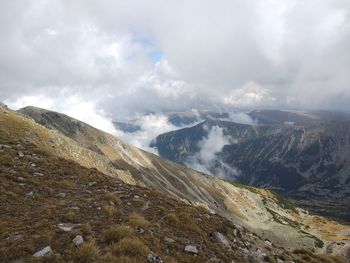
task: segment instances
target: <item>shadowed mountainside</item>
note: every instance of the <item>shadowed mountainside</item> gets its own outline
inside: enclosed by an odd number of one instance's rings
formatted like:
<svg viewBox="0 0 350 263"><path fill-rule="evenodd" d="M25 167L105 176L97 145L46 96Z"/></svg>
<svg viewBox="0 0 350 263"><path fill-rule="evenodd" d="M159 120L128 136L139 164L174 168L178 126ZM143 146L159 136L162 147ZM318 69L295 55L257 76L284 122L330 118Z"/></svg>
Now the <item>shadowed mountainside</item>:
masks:
<svg viewBox="0 0 350 263"><path fill-rule="evenodd" d="M184 164L200 151L200 143L214 127L220 127L228 142L220 151L215 154L213 161L208 169L214 174L218 166L223 165L238 169L240 174L233 174L232 179L238 182L255 186L273 189L287 196L292 197L309 208L320 213L349 221L350 187L350 121L327 121L308 126L290 125L248 125L214 120L204 122L195 126L159 135L153 143L162 157Z"/></svg>

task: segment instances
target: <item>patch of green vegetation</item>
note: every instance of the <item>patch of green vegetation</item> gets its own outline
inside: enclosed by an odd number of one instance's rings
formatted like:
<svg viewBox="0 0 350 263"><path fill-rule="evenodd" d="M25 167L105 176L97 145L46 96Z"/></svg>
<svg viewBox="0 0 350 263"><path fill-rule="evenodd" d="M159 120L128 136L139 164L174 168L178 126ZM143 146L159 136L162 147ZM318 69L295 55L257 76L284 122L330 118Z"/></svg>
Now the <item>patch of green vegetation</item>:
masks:
<svg viewBox="0 0 350 263"><path fill-rule="evenodd" d="M274 221L278 223L286 225L286 223L291 226L295 228L301 229L300 228L301 224L286 217L282 216L276 212L271 209L267 207L266 206L267 211L272 215Z"/></svg>
<svg viewBox="0 0 350 263"><path fill-rule="evenodd" d="M294 203L293 203L280 195L276 193L273 194L275 194L275 198L274 198L277 204L284 209L288 209L296 213L298 213L298 212Z"/></svg>
<svg viewBox="0 0 350 263"><path fill-rule="evenodd" d="M258 190L255 188L248 185L243 184L235 182L234 182L227 180L223 180L235 186L236 187L243 189L245 189L253 193L258 194L259 194Z"/></svg>
<svg viewBox="0 0 350 263"><path fill-rule="evenodd" d="M315 236L310 234L311 233L305 232L307 231L300 230L300 232L313 239L315 239L315 246L319 248L323 248L324 244L324 242Z"/></svg>

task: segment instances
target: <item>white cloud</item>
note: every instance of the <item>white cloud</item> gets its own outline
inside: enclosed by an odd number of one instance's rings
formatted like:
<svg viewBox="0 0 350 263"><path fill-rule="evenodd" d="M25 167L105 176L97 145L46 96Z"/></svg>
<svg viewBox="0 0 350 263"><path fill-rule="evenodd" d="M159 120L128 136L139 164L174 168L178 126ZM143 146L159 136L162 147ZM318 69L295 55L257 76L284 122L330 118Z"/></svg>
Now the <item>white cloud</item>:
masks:
<svg viewBox="0 0 350 263"><path fill-rule="evenodd" d="M2 4L0 12L0 100L16 100L21 97L40 94L54 100L58 91L65 89L87 102L93 102L96 108L119 117L129 113L172 109L177 110L221 105L251 108L280 105L285 106L338 108L349 110L350 89L349 84L350 54L348 50L350 43L350 2L342 0L307 1L297 0L249 0L245 1L227 0L216 2L207 0L179 1L163 1L159 0L141 1L133 0L127 1L25 1L13 0ZM151 57L156 52L160 58L156 61Z"/></svg>
<svg viewBox="0 0 350 263"><path fill-rule="evenodd" d="M23 107L32 105L66 114L74 118L84 122L90 125L108 133L118 136L120 133L114 126L111 119L108 118L103 110L96 108L95 102L88 102L84 101L79 97L75 95L68 96L64 99L57 97L57 100L42 95L36 96L27 96L21 97L14 101L4 101L11 109L17 110Z"/></svg>
<svg viewBox="0 0 350 263"><path fill-rule="evenodd" d="M140 130L132 133L122 132L119 134L120 138L139 148L149 151L153 153L158 154L156 149L150 147L150 144L153 139L160 134L170 131L175 130L179 128L171 124L168 120L167 116L162 114L158 113L156 114L151 114L134 116L135 121L132 123L140 127Z"/></svg>
<svg viewBox="0 0 350 263"><path fill-rule="evenodd" d="M251 118L248 114L244 112L239 112L235 111L233 112L229 112L229 119L228 117L227 121L230 121L242 124L255 125L257 124L257 121ZM223 120L225 120L224 118Z"/></svg>
<svg viewBox="0 0 350 263"><path fill-rule="evenodd" d="M17 110L21 108L25 107L29 105L34 105L41 108L49 109L53 108L54 103L53 99L47 97L42 95L37 95L39 96L26 96L20 97L17 99L13 101L9 100L5 100L4 103L8 105L11 109Z"/></svg>
<svg viewBox="0 0 350 263"><path fill-rule="evenodd" d="M217 160L216 155L221 152L224 146L228 144L231 144L234 139L224 135L223 128L217 126L213 126L209 129L206 127L208 133L206 137L201 140L198 144L200 150L187 160L186 165L196 170L209 174L211 174L224 179L233 179L239 174L239 170L226 164L221 161Z"/></svg>
<svg viewBox="0 0 350 263"><path fill-rule="evenodd" d="M237 107L253 107L256 105L272 105L276 102L275 98L271 96L269 90L254 82L250 82L246 84L242 87L243 88L232 90L228 96L223 97L224 104Z"/></svg>
<svg viewBox="0 0 350 263"><path fill-rule="evenodd" d="M207 163L211 161L215 158L215 154L221 151L224 146L225 145L229 143L229 139L224 136L222 127L217 126L213 126L210 130L207 137L200 141L199 144L200 150L198 154L198 158L205 163Z"/></svg>

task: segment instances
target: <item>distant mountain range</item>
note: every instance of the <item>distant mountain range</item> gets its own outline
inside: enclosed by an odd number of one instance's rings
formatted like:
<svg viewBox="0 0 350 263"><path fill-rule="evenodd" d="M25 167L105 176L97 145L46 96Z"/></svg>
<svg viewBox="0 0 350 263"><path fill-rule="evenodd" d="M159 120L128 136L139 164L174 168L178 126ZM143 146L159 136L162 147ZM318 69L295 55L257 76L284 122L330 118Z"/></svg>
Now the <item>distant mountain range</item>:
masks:
<svg viewBox="0 0 350 263"><path fill-rule="evenodd" d="M310 112L283 110L258 110L248 113L259 125L248 125L218 120L207 120L195 126L174 131L159 135L153 142L151 146L157 148L161 157L196 168L193 162L197 162L212 174L221 176L224 169L224 178L254 186L272 189L292 198L305 207L313 211L344 220L350 222L350 114L338 112L314 111ZM221 136L225 139L225 144L212 156L212 160L203 160L198 157L203 145L203 141L207 140L214 128L218 128L222 130Z"/></svg>

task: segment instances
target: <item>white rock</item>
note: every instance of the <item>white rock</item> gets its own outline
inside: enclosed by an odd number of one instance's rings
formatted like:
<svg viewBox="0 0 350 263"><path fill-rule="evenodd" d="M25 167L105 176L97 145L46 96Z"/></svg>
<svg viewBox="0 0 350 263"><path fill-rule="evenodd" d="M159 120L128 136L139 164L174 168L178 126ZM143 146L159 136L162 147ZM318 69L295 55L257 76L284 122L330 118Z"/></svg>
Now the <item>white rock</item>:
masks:
<svg viewBox="0 0 350 263"><path fill-rule="evenodd" d="M41 257L49 255L52 251L51 247L49 246L47 246L45 247L39 251L38 251L32 255L35 257Z"/></svg>
<svg viewBox="0 0 350 263"><path fill-rule="evenodd" d="M265 244L269 246L272 246L272 244L269 240L265 240Z"/></svg>
<svg viewBox="0 0 350 263"><path fill-rule="evenodd" d="M175 243L175 240L171 238L165 237L164 240L166 243Z"/></svg>
<svg viewBox="0 0 350 263"><path fill-rule="evenodd" d="M76 224L68 223L59 223L58 226L59 229L63 231L68 232L72 230L73 228L77 226Z"/></svg>
<svg viewBox="0 0 350 263"><path fill-rule="evenodd" d="M29 197L33 197L34 196L34 192L32 191L29 192L25 194L27 195L25 196Z"/></svg>
<svg viewBox="0 0 350 263"><path fill-rule="evenodd" d="M18 155L20 158L24 157L24 155L22 151L18 151Z"/></svg>
<svg viewBox="0 0 350 263"><path fill-rule="evenodd" d="M198 252L198 248L197 250L196 246L190 245L186 245L185 249L183 250L186 252L192 253L195 254L199 253Z"/></svg>
<svg viewBox="0 0 350 263"><path fill-rule="evenodd" d="M147 257L148 262L153 263L163 263L163 261L161 257L155 254L151 253L149 253Z"/></svg>
<svg viewBox="0 0 350 263"><path fill-rule="evenodd" d="M33 176L37 177L35 176L44 176L44 174L38 172L34 172L33 175Z"/></svg>
<svg viewBox="0 0 350 263"><path fill-rule="evenodd" d="M73 242L76 246L80 246L84 241L81 235L78 235L72 240Z"/></svg>
<svg viewBox="0 0 350 263"><path fill-rule="evenodd" d="M2 150L11 148L11 146L3 144L0 144L0 149Z"/></svg>
<svg viewBox="0 0 350 263"><path fill-rule="evenodd" d="M350 260L350 243L345 245L339 250L338 254L343 257Z"/></svg>
<svg viewBox="0 0 350 263"><path fill-rule="evenodd" d="M219 232L214 232L212 235L212 236L216 242L220 243L227 247L230 247L230 242L227 237Z"/></svg>
<svg viewBox="0 0 350 263"><path fill-rule="evenodd" d="M58 192L57 197L61 198L65 198L66 197L66 193L61 192L63 193L59 193Z"/></svg>

